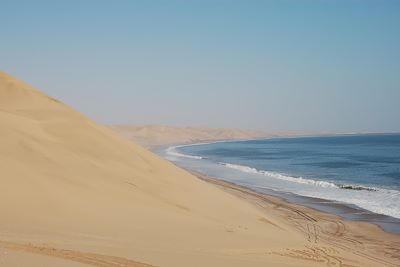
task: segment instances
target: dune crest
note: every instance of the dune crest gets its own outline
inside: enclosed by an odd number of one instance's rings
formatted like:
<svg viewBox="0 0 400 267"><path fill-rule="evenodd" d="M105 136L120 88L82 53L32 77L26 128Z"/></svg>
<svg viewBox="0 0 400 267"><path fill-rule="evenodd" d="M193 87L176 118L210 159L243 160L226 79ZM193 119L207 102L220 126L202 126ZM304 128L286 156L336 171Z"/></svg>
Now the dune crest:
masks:
<svg viewBox="0 0 400 267"><path fill-rule="evenodd" d="M0 107L4 109L4 108L13 109L27 109L35 107L39 109L41 105L50 106L55 109L59 105L59 101L42 93L29 85L10 76L7 73L0 71L0 80L1 84L0 91ZM56 102L57 104L55 105L51 102Z"/></svg>

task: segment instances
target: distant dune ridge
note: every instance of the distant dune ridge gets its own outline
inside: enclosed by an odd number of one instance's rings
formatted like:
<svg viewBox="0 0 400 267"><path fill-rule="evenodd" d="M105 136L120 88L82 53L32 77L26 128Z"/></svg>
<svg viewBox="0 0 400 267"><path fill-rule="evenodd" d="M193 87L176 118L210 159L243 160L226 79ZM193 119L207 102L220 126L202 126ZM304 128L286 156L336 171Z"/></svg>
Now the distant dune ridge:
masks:
<svg viewBox="0 0 400 267"><path fill-rule="evenodd" d="M109 126L118 133L132 141L147 147L181 143L193 143L203 141L229 140L248 139L253 139L274 136L271 134L266 132L224 128L213 128L191 127L181 127L162 125L114 125L116 126Z"/></svg>
<svg viewBox="0 0 400 267"><path fill-rule="evenodd" d="M325 254L335 254L342 262L346 261L355 265L374 266L373 262L339 248L334 248L323 242L311 243L304 234L291 226L286 220L275 213L267 214L264 210L190 174L153 154L140 146L122 138L111 130L98 124L60 102L19 81L5 73L0 73L0 213L0 266L202 266L322 266L336 261Z"/></svg>
<svg viewBox="0 0 400 267"><path fill-rule="evenodd" d="M167 125L113 125L108 126L123 137L136 143L148 148L176 144L183 144L203 142L227 140L238 140L259 139L277 137L310 136L313 135L332 135L332 133L321 132L291 131L259 131L230 128L219 128L197 127L182 127Z"/></svg>

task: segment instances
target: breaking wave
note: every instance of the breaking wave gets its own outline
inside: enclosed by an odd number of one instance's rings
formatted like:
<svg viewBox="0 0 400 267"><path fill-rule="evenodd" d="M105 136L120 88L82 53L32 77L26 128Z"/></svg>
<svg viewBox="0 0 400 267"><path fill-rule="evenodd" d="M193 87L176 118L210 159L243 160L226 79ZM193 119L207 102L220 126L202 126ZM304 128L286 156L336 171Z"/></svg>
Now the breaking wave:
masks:
<svg viewBox="0 0 400 267"><path fill-rule="evenodd" d="M341 184L337 184L330 182L300 177L294 177L275 172L262 170L258 170L254 168L248 166L226 163L220 163L220 164L232 169L235 169L243 172L255 174L259 174L273 178L281 180L303 184L312 185L327 188L334 188L350 190L358 190L377 191L376 188L367 187L355 185Z"/></svg>
<svg viewBox="0 0 400 267"><path fill-rule="evenodd" d="M203 159L203 157L190 155L185 154L178 152L177 152L176 148L182 146L172 146L166 149L166 153L171 156L177 157L181 157L193 159Z"/></svg>

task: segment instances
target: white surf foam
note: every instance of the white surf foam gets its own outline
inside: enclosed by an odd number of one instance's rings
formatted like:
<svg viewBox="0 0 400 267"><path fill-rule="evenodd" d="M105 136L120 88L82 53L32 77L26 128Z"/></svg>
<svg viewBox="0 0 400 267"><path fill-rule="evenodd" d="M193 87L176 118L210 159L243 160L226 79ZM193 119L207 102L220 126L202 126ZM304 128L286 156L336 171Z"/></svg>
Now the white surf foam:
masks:
<svg viewBox="0 0 400 267"><path fill-rule="evenodd" d="M198 156L189 155L181 153L175 149L182 146L171 146L166 149L166 153L171 156L177 157L181 157L193 159L203 159L202 157Z"/></svg>
<svg viewBox="0 0 400 267"><path fill-rule="evenodd" d="M315 180L311 179L307 179L300 177L295 177L289 176L275 172L268 171L262 170L258 170L254 168L246 166L227 163L219 163L229 168L235 169L244 172L256 174L259 174L273 178L292 182L303 184L313 185L323 187L339 188L339 186L333 183L325 181Z"/></svg>
<svg viewBox="0 0 400 267"><path fill-rule="evenodd" d="M304 196L321 198L346 203L353 204L367 210L380 214L391 216L396 218L400 218L400 191L383 188L370 187L355 185L349 185L337 184L330 182L319 180L308 179L301 177L294 177L275 172L260 170L248 166L226 163L219 163L220 165L246 173L255 174L266 176L271 178L320 188L321 189L316 189L301 187L291 187L290 191ZM285 190L287 185L280 190ZM270 187L265 187L270 189Z"/></svg>

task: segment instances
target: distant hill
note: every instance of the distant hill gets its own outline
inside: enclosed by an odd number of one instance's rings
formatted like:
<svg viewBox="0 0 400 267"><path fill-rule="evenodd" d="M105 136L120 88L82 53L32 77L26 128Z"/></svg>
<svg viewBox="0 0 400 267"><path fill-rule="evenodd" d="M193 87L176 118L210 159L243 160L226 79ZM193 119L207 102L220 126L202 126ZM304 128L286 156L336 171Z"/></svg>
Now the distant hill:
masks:
<svg viewBox="0 0 400 267"><path fill-rule="evenodd" d="M189 127L180 127L161 125L118 125L116 126L111 126L111 128L121 135L135 142L147 147L172 144L181 143L188 143L204 141L226 140L243 139L253 139L274 136L266 132L224 128L211 128Z"/></svg>

